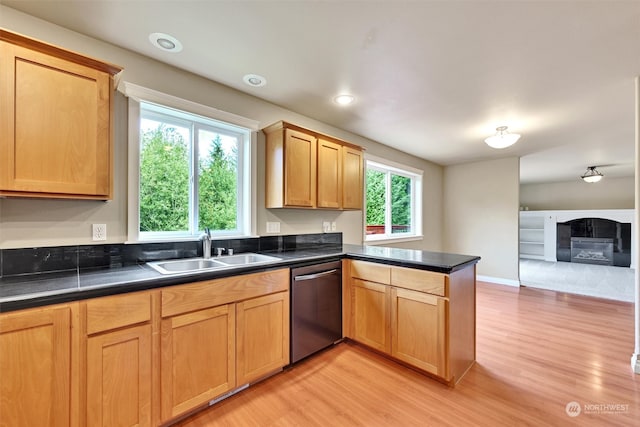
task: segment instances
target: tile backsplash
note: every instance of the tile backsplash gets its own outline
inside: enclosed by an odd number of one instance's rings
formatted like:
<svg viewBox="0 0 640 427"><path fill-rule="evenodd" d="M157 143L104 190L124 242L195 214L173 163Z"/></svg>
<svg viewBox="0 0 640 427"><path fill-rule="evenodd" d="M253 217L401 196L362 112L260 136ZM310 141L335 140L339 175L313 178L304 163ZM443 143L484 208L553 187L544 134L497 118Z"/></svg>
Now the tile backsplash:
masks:
<svg viewBox="0 0 640 427"><path fill-rule="evenodd" d="M202 256L202 244L197 240L187 242L175 242L132 244L109 244L7 249L0 249L0 277L63 271L122 267L157 260L177 258L186 258ZM232 248L235 253L269 251L281 251L322 248L342 245L342 233L321 233L314 234L271 236L237 239L213 240L212 247Z"/></svg>

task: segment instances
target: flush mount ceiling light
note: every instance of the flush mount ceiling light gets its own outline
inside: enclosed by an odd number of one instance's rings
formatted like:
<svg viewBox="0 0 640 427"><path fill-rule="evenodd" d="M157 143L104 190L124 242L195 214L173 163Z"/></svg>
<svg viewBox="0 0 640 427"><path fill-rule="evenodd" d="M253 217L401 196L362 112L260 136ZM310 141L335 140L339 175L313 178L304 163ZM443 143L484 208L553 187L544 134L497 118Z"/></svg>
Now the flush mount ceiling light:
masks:
<svg viewBox="0 0 640 427"><path fill-rule="evenodd" d="M170 35L163 33L153 33L149 35L149 39L152 44L162 50L168 52L176 53L181 51L183 48L181 42L174 37Z"/></svg>
<svg viewBox="0 0 640 427"><path fill-rule="evenodd" d="M491 136L485 139L486 144L493 148L500 149L508 147L516 143L521 136L518 134L512 134L507 131L508 126L500 126L496 128L496 135Z"/></svg>
<svg viewBox="0 0 640 427"><path fill-rule="evenodd" d="M248 85L254 87L260 87L265 86L267 82L265 78L259 75L255 74L248 74L243 77L243 81Z"/></svg>
<svg viewBox="0 0 640 427"><path fill-rule="evenodd" d="M597 170L596 167L598 166L589 166L586 171L581 177L585 182L590 183L594 183L600 181L603 177L604 175Z"/></svg>
<svg viewBox="0 0 640 427"><path fill-rule="evenodd" d="M354 102L355 101L355 97L351 95L347 94L340 94L334 98L334 102L340 105L348 105Z"/></svg>

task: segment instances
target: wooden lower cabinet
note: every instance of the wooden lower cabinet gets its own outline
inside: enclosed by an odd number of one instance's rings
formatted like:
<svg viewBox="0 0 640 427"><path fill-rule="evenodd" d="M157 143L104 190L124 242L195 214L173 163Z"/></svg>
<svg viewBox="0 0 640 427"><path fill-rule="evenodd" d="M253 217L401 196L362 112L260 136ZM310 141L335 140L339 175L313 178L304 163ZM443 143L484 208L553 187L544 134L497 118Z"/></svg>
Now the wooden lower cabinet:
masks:
<svg viewBox="0 0 640 427"><path fill-rule="evenodd" d="M377 350L387 353L391 353L391 342L389 322L390 317L389 296L390 286L362 280L354 279L351 284L352 338Z"/></svg>
<svg viewBox="0 0 640 427"><path fill-rule="evenodd" d="M152 290L97 298L66 304L0 314L0 427L65 426L110 426L145 427L168 423L245 384L257 381L289 364L289 269L279 269Z"/></svg>
<svg viewBox="0 0 640 427"><path fill-rule="evenodd" d="M43 426L62 426L77 425L72 402L72 387L74 383L72 361L72 318L76 305L67 305L53 308L35 309L0 315L0 426L22 427Z"/></svg>
<svg viewBox="0 0 640 427"><path fill-rule="evenodd" d="M195 408L234 388L236 384L235 377L235 304L224 305L170 317L162 320L161 331L161 419L166 421Z"/></svg>
<svg viewBox="0 0 640 427"><path fill-rule="evenodd" d="M237 381L238 385L249 383L275 371L289 363L289 292L282 292L244 301L237 304Z"/></svg>
<svg viewBox="0 0 640 427"><path fill-rule="evenodd" d="M350 305L345 308L343 316L345 336L431 374L452 385L459 381L475 361L475 265L447 274L356 260L343 261L343 272L346 285L343 290L344 300Z"/></svg>
<svg viewBox="0 0 640 427"><path fill-rule="evenodd" d="M144 324L89 337L87 341L87 426L151 426L151 324Z"/></svg>
<svg viewBox="0 0 640 427"><path fill-rule="evenodd" d="M84 395L85 399L84 426L107 426L146 427L152 425L152 295L151 291L139 292L91 299L80 303L82 318L81 327L84 333L85 364Z"/></svg>
<svg viewBox="0 0 640 427"><path fill-rule="evenodd" d="M447 349L446 325L448 301L444 298L419 292L397 288L391 288L391 334L392 338L391 355L396 358L419 368L448 380Z"/></svg>

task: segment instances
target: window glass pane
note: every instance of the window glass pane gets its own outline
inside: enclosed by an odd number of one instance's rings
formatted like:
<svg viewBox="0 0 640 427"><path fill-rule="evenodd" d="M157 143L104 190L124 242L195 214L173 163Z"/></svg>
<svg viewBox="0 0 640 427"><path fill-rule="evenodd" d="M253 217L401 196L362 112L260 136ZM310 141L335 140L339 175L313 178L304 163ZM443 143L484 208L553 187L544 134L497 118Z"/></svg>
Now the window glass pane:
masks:
<svg viewBox="0 0 640 427"><path fill-rule="evenodd" d="M391 174L391 207L392 229L392 234L401 233L411 233L411 179L407 177Z"/></svg>
<svg viewBox="0 0 640 427"><path fill-rule="evenodd" d="M141 118L140 128L140 232L170 231L189 231L189 159L190 129L156 120Z"/></svg>
<svg viewBox="0 0 640 427"><path fill-rule="evenodd" d="M198 229L203 230L206 226L212 230L236 230L238 226L238 146L239 142L237 137L219 134L209 130L199 130L198 138L199 161L198 166L198 193L199 215Z"/></svg>
<svg viewBox="0 0 640 427"><path fill-rule="evenodd" d="M385 173L371 169L367 169L366 176L366 235L379 234L385 234Z"/></svg>

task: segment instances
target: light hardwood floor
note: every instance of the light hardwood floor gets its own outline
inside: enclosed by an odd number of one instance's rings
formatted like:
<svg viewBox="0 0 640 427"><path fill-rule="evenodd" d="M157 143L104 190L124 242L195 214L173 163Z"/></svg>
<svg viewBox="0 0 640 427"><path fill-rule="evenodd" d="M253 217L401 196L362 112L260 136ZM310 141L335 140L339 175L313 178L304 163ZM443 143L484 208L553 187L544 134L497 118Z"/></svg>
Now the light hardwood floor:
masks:
<svg viewBox="0 0 640 427"><path fill-rule="evenodd" d="M629 360L633 350L633 304L598 299L529 288L515 288L478 282L477 301L477 363L455 388L450 388L352 343L342 343L179 423L183 427L226 426L546 426L637 426L640 422L640 376L632 373ZM571 401L580 404L581 413L574 417L567 416L566 407ZM601 405L619 405L608 408Z"/></svg>

